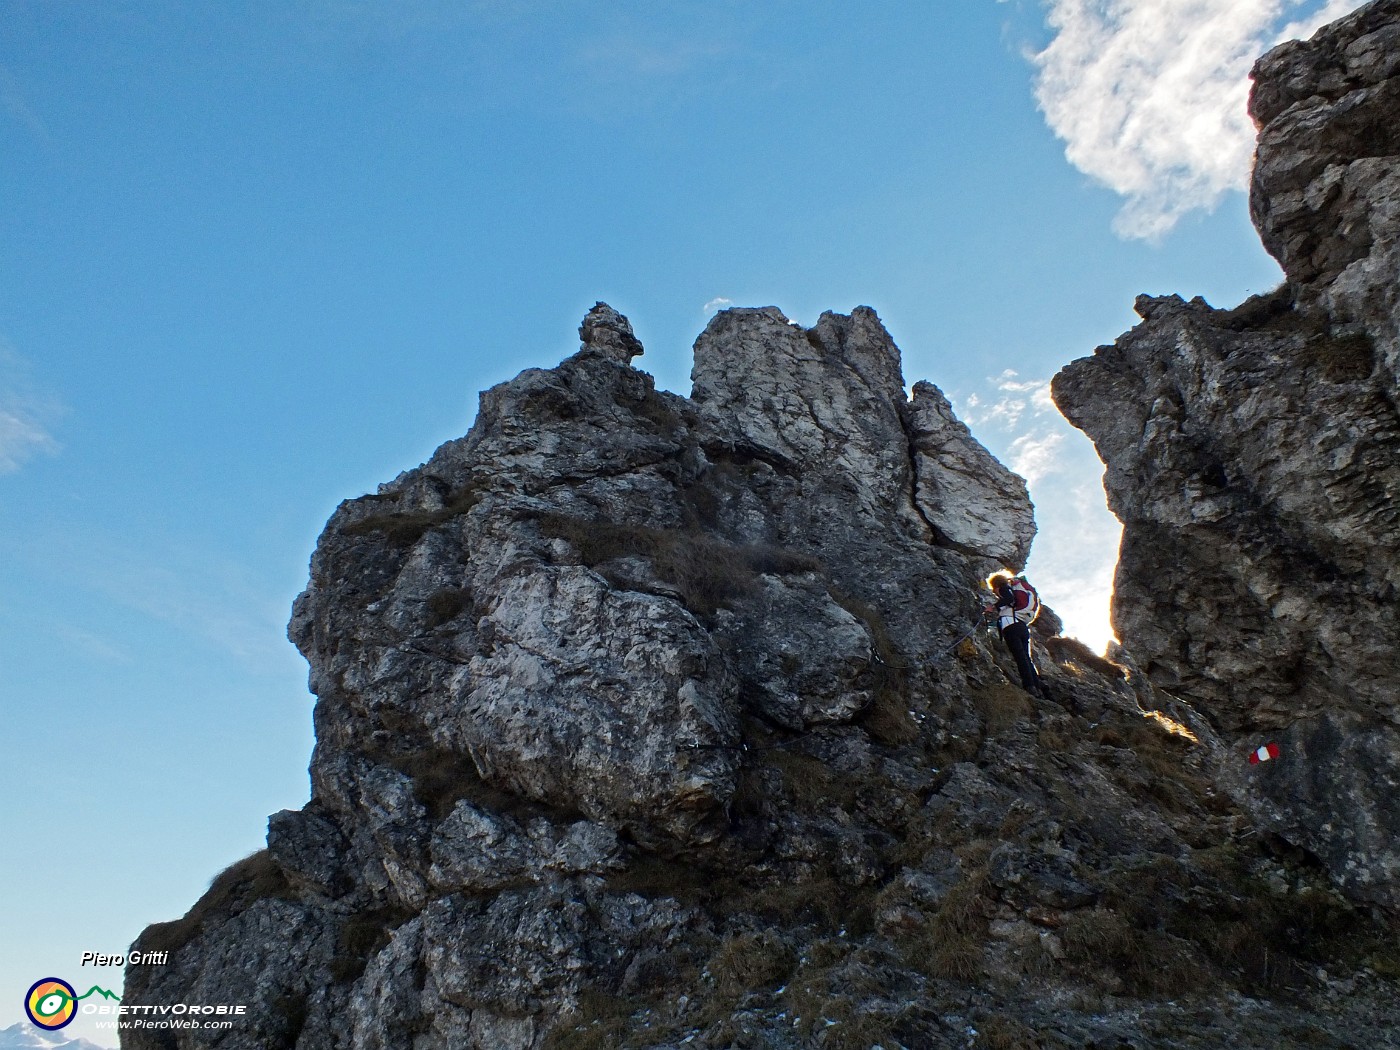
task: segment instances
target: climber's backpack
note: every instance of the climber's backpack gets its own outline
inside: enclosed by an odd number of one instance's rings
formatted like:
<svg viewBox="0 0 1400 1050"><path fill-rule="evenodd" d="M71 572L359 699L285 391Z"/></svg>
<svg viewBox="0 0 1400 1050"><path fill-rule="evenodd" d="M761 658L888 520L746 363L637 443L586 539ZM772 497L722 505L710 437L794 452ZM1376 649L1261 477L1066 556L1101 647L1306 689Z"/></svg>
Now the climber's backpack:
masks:
<svg viewBox="0 0 1400 1050"><path fill-rule="evenodd" d="M1036 618L1040 610L1040 602L1035 588L1023 578L1017 577L1011 580L1009 584L1013 598L1013 606L1016 620L1026 624L1032 623Z"/></svg>

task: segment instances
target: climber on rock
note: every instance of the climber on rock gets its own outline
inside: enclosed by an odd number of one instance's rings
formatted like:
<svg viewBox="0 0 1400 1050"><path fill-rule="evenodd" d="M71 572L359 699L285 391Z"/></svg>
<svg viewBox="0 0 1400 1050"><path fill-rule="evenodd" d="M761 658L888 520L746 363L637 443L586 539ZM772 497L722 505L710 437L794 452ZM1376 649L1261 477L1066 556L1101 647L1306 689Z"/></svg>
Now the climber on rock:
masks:
<svg viewBox="0 0 1400 1050"><path fill-rule="evenodd" d="M984 609L987 614L995 614L1000 634L1017 665L1023 688L1034 696L1048 698L1031 657L1029 630L1040 609L1040 603L1034 587L1022 577L1005 572L996 572L987 579L986 585L996 598Z"/></svg>

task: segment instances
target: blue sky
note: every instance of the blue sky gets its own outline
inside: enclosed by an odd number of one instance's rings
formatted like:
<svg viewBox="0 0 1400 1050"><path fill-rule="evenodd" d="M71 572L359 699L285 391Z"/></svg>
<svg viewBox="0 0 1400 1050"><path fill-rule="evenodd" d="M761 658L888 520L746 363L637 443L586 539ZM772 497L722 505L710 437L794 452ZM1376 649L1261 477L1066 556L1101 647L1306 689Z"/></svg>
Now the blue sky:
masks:
<svg viewBox="0 0 1400 1050"><path fill-rule="evenodd" d="M219 869L261 845L267 814L305 802L311 733L304 664L282 634L317 534L335 505L415 465L471 424L478 390L573 352L579 318L599 298L629 315L648 351L637 363L668 389L687 393L691 344L717 303L775 305L807 325L823 310L874 305L904 352L905 379L937 382L993 451L1029 475L1042 529L1030 570L1075 632L1101 645L1115 540L1091 447L1047 407L1044 386L1056 369L1130 327L1135 294L1177 292L1229 306L1281 279L1249 227L1243 194L1251 132L1238 115L1248 60L1296 21L1356 7L1344 1L1199 0L1187 26L1170 0L1124 0L1112 16L1090 0L851 5L806 0L766 3L300 0L281 3L0 0L0 562L0 810L7 847L0 861L0 1027L21 1018L20 995L41 976L119 981L118 971L77 971L81 951L121 952L146 923L178 917Z"/></svg>

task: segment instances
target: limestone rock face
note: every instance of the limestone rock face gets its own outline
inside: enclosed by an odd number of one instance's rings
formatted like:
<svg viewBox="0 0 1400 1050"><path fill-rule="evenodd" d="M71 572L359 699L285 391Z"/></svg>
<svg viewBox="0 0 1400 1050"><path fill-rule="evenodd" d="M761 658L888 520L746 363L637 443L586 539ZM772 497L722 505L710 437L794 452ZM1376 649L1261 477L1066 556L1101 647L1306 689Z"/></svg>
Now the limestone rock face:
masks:
<svg viewBox="0 0 1400 1050"><path fill-rule="evenodd" d="M771 309L725 311L696 344L695 391L689 400L659 391L627 362L642 350L625 319L601 303L583 321L581 352L551 371L531 371L486 393L472 433L441 448L429 463L336 512L313 560L311 584L298 601L290 633L309 659L320 703L313 779L319 804L372 832L402 904L417 907L423 891L413 872L429 832L406 793L423 753L522 799L622 829L640 841L703 842L717 835L734 788L739 716L748 706L791 728L848 721L871 703L878 666L877 628L851 603L890 589L904 644L916 657L933 651L969 602L970 562L944 550L916 506L898 351L872 311L825 316L809 333ZM1033 527L1024 488L962 432L961 455L979 513L1006 507L1003 542L982 553L1025 553Z"/></svg>
<svg viewBox="0 0 1400 1050"><path fill-rule="evenodd" d="M912 402L907 411L914 454L916 478L915 502L927 522L947 544L970 553L986 555L1010 565L1024 565L1036 529L1024 481L1019 476L996 469L996 461L954 415L950 404L938 388L924 381L914 385Z"/></svg>
<svg viewBox="0 0 1400 1050"><path fill-rule="evenodd" d="M1262 58L1255 67L1251 112L1260 128L1250 207L1267 249L1279 260L1299 294L1302 307L1323 312L1335 325L1362 328L1379 337L1378 351L1392 380L1400 370L1396 353L1398 288L1395 276L1400 265L1400 99L1400 26L1391 0L1375 0L1308 41L1283 44Z"/></svg>
<svg viewBox="0 0 1400 1050"><path fill-rule="evenodd" d="M1400 2L1372 3L1304 43L1284 44L1257 63L1252 110L1261 127L1251 203L1264 243L1284 267L1288 283L1231 311L1173 297L1138 299L1142 325L1056 376L1053 393L1062 411L1094 440L1105 463L1110 505L1124 523L1113 618L1124 643L1154 683L1198 705L1241 755L1225 777L1271 829L1320 858L1351 893L1394 906L1400 903L1400 612L1400 417L1396 398L1400 340L1396 243L1400 233ZM1243 753L1275 739L1283 748L1282 761L1257 768L1243 763Z"/></svg>

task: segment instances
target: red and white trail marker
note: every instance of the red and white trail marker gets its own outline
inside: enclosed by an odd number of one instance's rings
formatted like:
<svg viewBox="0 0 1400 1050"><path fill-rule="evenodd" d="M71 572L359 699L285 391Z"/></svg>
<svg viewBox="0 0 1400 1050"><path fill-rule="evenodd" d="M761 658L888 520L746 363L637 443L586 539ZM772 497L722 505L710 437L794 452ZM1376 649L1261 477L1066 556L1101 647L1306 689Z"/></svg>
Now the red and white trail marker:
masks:
<svg viewBox="0 0 1400 1050"><path fill-rule="evenodd" d="M1272 742L1260 747L1249 754L1249 764L1256 764L1269 761L1278 758L1280 754L1280 748L1278 744Z"/></svg>

